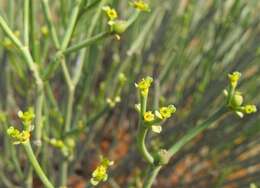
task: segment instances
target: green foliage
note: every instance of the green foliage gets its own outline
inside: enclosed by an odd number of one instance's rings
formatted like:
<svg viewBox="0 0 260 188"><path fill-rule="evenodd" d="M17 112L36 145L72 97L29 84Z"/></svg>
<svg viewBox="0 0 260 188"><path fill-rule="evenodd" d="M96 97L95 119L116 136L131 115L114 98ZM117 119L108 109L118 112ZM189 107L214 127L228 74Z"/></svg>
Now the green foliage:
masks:
<svg viewBox="0 0 260 188"><path fill-rule="evenodd" d="M83 181L84 186L108 184L113 187L163 187L217 187L234 186L247 187L251 182L260 183L257 176L259 160L258 144L259 130L260 73L259 0L213 0L209 1L135 0L124 1L114 0L97 0L55 1L41 0L37 3L32 0L0 0L0 137L0 187L32 187L39 182L36 175L47 188L69 186L75 176L84 176ZM101 160L98 166L95 162L101 153L110 159ZM116 161L108 173L109 160ZM147 163L147 170L142 162L141 156ZM241 171L246 172L243 177L237 176ZM133 112L134 104L139 100L135 106L138 113ZM245 118L236 118L233 113ZM138 151L135 144L137 139ZM160 171L163 166L165 170Z"/></svg>

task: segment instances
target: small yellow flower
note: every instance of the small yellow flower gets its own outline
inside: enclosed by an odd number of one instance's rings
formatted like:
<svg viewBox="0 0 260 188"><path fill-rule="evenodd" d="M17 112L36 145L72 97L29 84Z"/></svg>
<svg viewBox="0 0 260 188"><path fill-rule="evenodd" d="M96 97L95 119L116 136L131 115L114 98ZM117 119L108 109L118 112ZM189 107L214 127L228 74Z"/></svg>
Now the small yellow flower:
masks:
<svg viewBox="0 0 260 188"><path fill-rule="evenodd" d="M102 8L105 12L109 19L110 20L114 20L118 18L118 14L117 14L116 10L108 6L106 6Z"/></svg>
<svg viewBox="0 0 260 188"><path fill-rule="evenodd" d="M144 114L144 121L149 122L150 122L154 121L155 117L155 115L150 111L146 112Z"/></svg>
<svg viewBox="0 0 260 188"><path fill-rule="evenodd" d="M163 118L164 119L170 118L172 114L176 111L176 109L174 105L170 105L167 107L161 107L159 111L161 115Z"/></svg>
<svg viewBox="0 0 260 188"><path fill-rule="evenodd" d="M140 11L142 11L149 12L150 10L150 9L149 5L142 0L136 0L130 3L135 9L136 9Z"/></svg>
<svg viewBox="0 0 260 188"><path fill-rule="evenodd" d="M101 162L99 166L93 171L91 180L90 181L93 186L99 185L98 184L102 181L106 181L108 177L107 172L109 166L113 165L114 162L109 160L108 159L103 157L102 155L101 157Z"/></svg>
<svg viewBox="0 0 260 188"><path fill-rule="evenodd" d="M97 167L92 174L91 183L91 184L95 186L99 184L98 183L102 181L106 181L108 177L107 172L107 168L105 166L101 165Z"/></svg>
<svg viewBox="0 0 260 188"><path fill-rule="evenodd" d="M245 106L244 107L244 113L249 114L257 112L257 109L255 105L247 105Z"/></svg>
<svg viewBox="0 0 260 188"><path fill-rule="evenodd" d="M29 125L27 124L31 124L33 119L34 119L35 115L32 108L29 108L28 111L23 112L21 111L18 112L18 116L24 124Z"/></svg>
<svg viewBox="0 0 260 188"><path fill-rule="evenodd" d="M153 79L152 78L148 76L148 77L142 79L139 83L135 84L135 85L139 90L142 96L147 96L148 94L148 92L152 82L153 82Z"/></svg>
<svg viewBox="0 0 260 188"><path fill-rule="evenodd" d="M20 143L24 143L28 141L30 137L30 132L28 131L23 131L20 133L19 140Z"/></svg>
<svg viewBox="0 0 260 188"><path fill-rule="evenodd" d="M241 73L236 71L237 72L234 72L228 75L230 82L230 83L232 87L236 87L239 79L240 79L241 75Z"/></svg>
<svg viewBox="0 0 260 188"><path fill-rule="evenodd" d="M23 131L21 132L17 129L11 126L11 128L10 126L7 130L7 133L10 137L14 139L13 145L14 144L18 144L25 143L29 140L30 136L30 132L28 131Z"/></svg>

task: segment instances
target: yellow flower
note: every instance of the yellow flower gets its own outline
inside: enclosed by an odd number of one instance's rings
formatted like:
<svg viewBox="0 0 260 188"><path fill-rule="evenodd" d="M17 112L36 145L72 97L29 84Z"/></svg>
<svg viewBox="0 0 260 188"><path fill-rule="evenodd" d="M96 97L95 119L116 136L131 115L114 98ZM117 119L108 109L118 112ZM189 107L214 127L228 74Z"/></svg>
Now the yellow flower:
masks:
<svg viewBox="0 0 260 188"><path fill-rule="evenodd" d="M23 131L21 132L17 129L11 126L12 127L10 127L7 129L7 133L10 137L14 139L13 145L14 144L26 143L29 140L30 136L30 132L28 131Z"/></svg>
<svg viewBox="0 0 260 188"><path fill-rule="evenodd" d="M249 114L257 112L257 109L255 105L247 105L245 106L244 107L244 113Z"/></svg>
<svg viewBox="0 0 260 188"><path fill-rule="evenodd" d="M148 76L148 77L142 79L139 83L135 84L135 85L139 90L142 96L147 96L148 94L148 92L152 82L153 82L153 79L152 78Z"/></svg>
<svg viewBox="0 0 260 188"><path fill-rule="evenodd" d="M149 12L150 10L150 9L149 5L142 0L136 0L132 2L131 5L136 9L140 11L142 11Z"/></svg>
<svg viewBox="0 0 260 188"><path fill-rule="evenodd" d="M28 111L24 112L20 111L18 112L18 116L24 124L29 125L27 124L31 124L33 119L34 119L35 115L32 108L29 108Z"/></svg>
<svg viewBox="0 0 260 188"><path fill-rule="evenodd" d="M241 73L236 71L237 72L234 72L228 75L230 82L230 83L232 87L236 87L237 85L237 83L241 76Z"/></svg>
<svg viewBox="0 0 260 188"><path fill-rule="evenodd" d="M95 186L99 184L99 182L103 181L103 182L107 180L108 177L107 172L109 166L113 165L114 162L109 160L108 159L103 157L102 155L101 157L101 162L99 166L93 171L91 180L90 180L92 185Z"/></svg>
<svg viewBox="0 0 260 188"><path fill-rule="evenodd" d="M110 20L114 20L118 18L118 14L117 14L116 10L108 6L106 6L102 8L105 12L107 15L109 19Z"/></svg>
<svg viewBox="0 0 260 188"><path fill-rule="evenodd" d="M176 111L176 109L174 105L170 105L167 107L161 107L159 111L163 119L165 119L170 118L172 114Z"/></svg>
<svg viewBox="0 0 260 188"><path fill-rule="evenodd" d="M97 167L92 174L91 183L91 184L95 186L99 184L98 183L102 181L106 181L108 177L107 172L107 168L105 166L101 165Z"/></svg>
<svg viewBox="0 0 260 188"><path fill-rule="evenodd" d="M154 121L155 117L153 113L150 111L146 112L144 114L144 121L149 122L150 122Z"/></svg>

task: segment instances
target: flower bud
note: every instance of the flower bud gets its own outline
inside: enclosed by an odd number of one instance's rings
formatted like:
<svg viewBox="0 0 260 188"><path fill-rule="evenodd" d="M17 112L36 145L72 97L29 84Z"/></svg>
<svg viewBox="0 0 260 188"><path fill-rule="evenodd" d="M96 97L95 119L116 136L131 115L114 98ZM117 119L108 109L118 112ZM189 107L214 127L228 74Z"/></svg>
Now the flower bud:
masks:
<svg viewBox="0 0 260 188"><path fill-rule="evenodd" d="M119 35L125 32L128 26L127 22L123 20L117 20L113 21L109 21L108 23L110 26L111 32L114 34L119 34Z"/></svg>
<svg viewBox="0 0 260 188"><path fill-rule="evenodd" d="M230 103L233 108L236 108L242 105L243 101L243 96L239 93L237 93L232 97L231 102L232 103Z"/></svg>

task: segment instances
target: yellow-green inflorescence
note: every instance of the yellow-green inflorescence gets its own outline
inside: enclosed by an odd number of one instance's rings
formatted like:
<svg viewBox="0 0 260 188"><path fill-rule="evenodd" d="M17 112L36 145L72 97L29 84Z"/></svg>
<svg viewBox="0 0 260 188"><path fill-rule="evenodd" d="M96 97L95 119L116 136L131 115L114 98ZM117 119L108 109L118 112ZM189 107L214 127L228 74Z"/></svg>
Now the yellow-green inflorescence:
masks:
<svg viewBox="0 0 260 188"><path fill-rule="evenodd" d="M20 131L12 126L7 129L7 133L13 140L13 144L22 144L27 142L30 138L30 132L26 130Z"/></svg>
<svg viewBox="0 0 260 188"><path fill-rule="evenodd" d="M142 96L147 96L148 94L149 89L153 81L153 78L152 78L148 76L148 77L142 79L142 80L135 84L136 87L139 91Z"/></svg>
<svg viewBox="0 0 260 188"><path fill-rule="evenodd" d="M127 28L127 22L123 20L119 20L118 18L118 14L116 10L115 9L110 7L111 6L105 6L102 8L104 12L105 12L107 16L109 21L108 22L109 27L110 25L110 30L112 34L115 34L116 38L119 39L120 39L120 34L124 33Z"/></svg>
<svg viewBox="0 0 260 188"><path fill-rule="evenodd" d="M108 167L113 165L114 163L114 162L109 160L106 158L102 156L101 157L101 163L97 167L92 173L92 177L90 181L93 186L95 186L99 184L101 182L103 182L107 180L108 178L108 173L107 175Z"/></svg>
<svg viewBox="0 0 260 188"><path fill-rule="evenodd" d="M228 100L227 102L227 106L233 111L240 117L242 118L244 115L245 114L251 114L257 112L257 108L255 105L251 104L249 104L243 105L244 99L242 93L236 90L238 83L238 82L242 75L241 73L236 71L228 75L229 79L229 83L230 85L229 90L224 90L224 93Z"/></svg>
<svg viewBox="0 0 260 188"><path fill-rule="evenodd" d="M13 140L13 144L22 144L28 142L30 138L30 130L31 132L33 125L32 127L32 122L35 116L32 108L29 108L28 111L25 112L19 111L18 114L19 119L22 121L24 127L25 128L21 131L17 129L12 126L7 129L7 133Z"/></svg>
<svg viewBox="0 0 260 188"><path fill-rule="evenodd" d="M140 11L149 12L150 11L150 7L148 3L147 3L142 0L134 0L136 1L132 1L130 4L136 9Z"/></svg>
<svg viewBox="0 0 260 188"><path fill-rule="evenodd" d="M156 133L160 133L162 129L160 125L159 124L165 120L171 117L176 111L176 109L174 105L167 105L169 106L164 106L159 108L158 110L152 111L146 111L142 116L144 124L152 129L152 131ZM141 98L144 97L148 98L149 89L153 81L154 80L150 77L145 77L147 78L143 78L142 80L135 84L136 88L137 88L139 93L140 93ZM141 104L136 104L135 106L137 111L140 113L141 113Z"/></svg>
<svg viewBox="0 0 260 188"><path fill-rule="evenodd" d="M241 73L237 71L234 72L228 75L230 82L230 83L232 87L236 87L239 79L240 79L241 75Z"/></svg>

